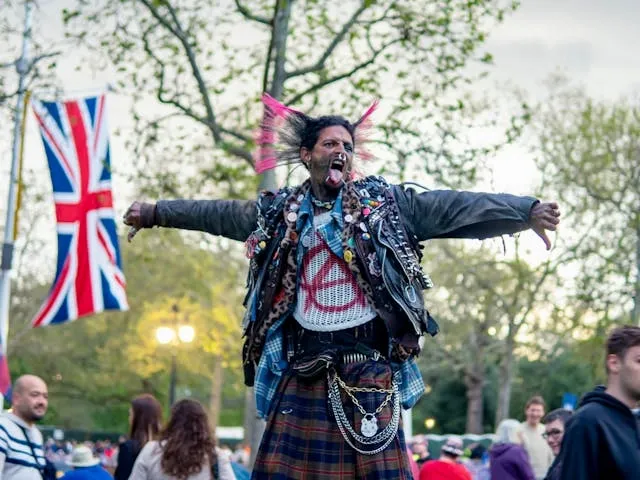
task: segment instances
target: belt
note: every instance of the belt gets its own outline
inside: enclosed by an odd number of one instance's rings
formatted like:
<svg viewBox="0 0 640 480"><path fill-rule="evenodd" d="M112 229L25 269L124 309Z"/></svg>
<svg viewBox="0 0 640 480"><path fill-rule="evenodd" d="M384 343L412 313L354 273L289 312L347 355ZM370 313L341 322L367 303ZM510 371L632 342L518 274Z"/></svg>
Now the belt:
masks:
<svg viewBox="0 0 640 480"><path fill-rule="evenodd" d="M297 341L294 349L296 356L307 355L328 349L336 349L341 352L348 351L361 354L371 358L380 356L382 351L386 353L388 338L386 328L380 319L376 318L362 325L347 329L327 332L310 330L299 327L296 333ZM372 352L377 351L377 356Z"/></svg>

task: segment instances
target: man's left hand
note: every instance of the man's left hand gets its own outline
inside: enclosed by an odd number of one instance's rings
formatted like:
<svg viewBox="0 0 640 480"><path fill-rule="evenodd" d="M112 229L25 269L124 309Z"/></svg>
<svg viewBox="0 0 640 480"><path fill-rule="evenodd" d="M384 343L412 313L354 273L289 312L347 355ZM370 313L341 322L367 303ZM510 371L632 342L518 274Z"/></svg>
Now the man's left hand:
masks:
<svg viewBox="0 0 640 480"><path fill-rule="evenodd" d="M544 242L547 250L550 250L551 246L551 242L545 230L556 231L560 220L560 211L557 203L553 202L549 203L544 203L540 202L533 206L530 212L529 223L531 228Z"/></svg>

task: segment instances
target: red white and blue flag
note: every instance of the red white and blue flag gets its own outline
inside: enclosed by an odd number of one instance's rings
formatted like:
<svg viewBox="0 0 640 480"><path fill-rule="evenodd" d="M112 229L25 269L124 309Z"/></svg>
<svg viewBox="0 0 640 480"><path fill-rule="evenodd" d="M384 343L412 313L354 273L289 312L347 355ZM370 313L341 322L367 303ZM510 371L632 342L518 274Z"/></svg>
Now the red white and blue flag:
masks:
<svg viewBox="0 0 640 480"><path fill-rule="evenodd" d="M34 113L39 125L50 170L56 211L58 248L57 268L53 285L46 300L32 322L34 327L63 323L106 310L127 310L128 306L112 201L111 182L111 164L105 106L105 95L83 99L60 102L32 101Z"/></svg>

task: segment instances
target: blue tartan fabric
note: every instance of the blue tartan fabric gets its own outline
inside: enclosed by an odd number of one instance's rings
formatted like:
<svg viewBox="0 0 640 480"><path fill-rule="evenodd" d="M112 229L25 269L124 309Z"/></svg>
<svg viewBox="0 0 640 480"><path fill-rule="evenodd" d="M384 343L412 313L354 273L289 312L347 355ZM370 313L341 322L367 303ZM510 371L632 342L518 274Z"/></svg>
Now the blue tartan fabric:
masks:
<svg viewBox="0 0 640 480"><path fill-rule="evenodd" d="M341 190L330 213L332 221L322 226L316 230L327 244L332 252L341 259L343 256L342 240L340 235L343 229L342 191ZM309 193L301 203L296 227L300 234L301 240L312 233L314 228L313 219L313 207L311 202ZM302 258L309 248L304 246L304 244L300 244L298 248L298 264L302 264Z"/></svg>
<svg viewBox="0 0 640 480"><path fill-rule="evenodd" d="M339 430L328 399L326 374L321 374L312 380L299 378L289 370L283 376L274 401L275 407L267 420L267 426L257 456L252 475L253 480L317 480L330 478L368 480L409 480L413 478L408 463L403 431L401 425L395 438L387 448L375 455L364 455L357 452L346 443ZM349 386L389 388L392 380L392 369L387 363L370 361L339 366L339 375ZM387 395L380 393L356 393L357 398L367 412L374 412ZM359 431L362 415L354 406L352 401L342 392L343 408L352 425ZM385 428L391 415L391 403L377 415L379 428Z"/></svg>
<svg viewBox="0 0 640 480"><path fill-rule="evenodd" d="M288 312L271 327L267 334L263 351L256 370L254 386L258 416L267 418L271 410L273 400L283 373L288 367L283 348L283 336L282 327L286 318L292 312ZM402 381L400 389L402 406L406 409L413 407L425 391L422 376L414 359L411 359L399 365L394 365L394 369L399 370L401 375ZM324 226L319 233L336 255L342 257L342 248L340 236L342 229L342 192L340 192L331 214L333 221ZM308 193L301 203L298 218L297 230L301 232L300 238L304 238L313 228L313 209ZM307 249L300 243L298 250L298 264L301 265L303 253Z"/></svg>

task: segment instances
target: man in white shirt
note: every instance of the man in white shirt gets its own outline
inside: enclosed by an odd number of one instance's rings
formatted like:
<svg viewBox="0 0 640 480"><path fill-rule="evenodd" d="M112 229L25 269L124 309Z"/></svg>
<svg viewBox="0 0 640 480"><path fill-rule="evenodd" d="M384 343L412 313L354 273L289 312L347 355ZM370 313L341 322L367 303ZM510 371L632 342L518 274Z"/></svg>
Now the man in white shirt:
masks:
<svg viewBox="0 0 640 480"><path fill-rule="evenodd" d="M554 459L553 453L543 436L545 432L545 428L541 421L545 413L545 403L541 396L533 396L527 403L525 407L525 412L526 420L522 423L518 432L518 436L520 441L528 455L536 480L543 480Z"/></svg>
<svg viewBox="0 0 640 480"><path fill-rule="evenodd" d="M48 393L46 383L40 378L33 375L25 375L18 378L13 386L12 399L12 411L0 414L0 480L42 480L41 472L46 463L44 455L42 434L34 424L43 418L47 410L48 402Z"/></svg>

